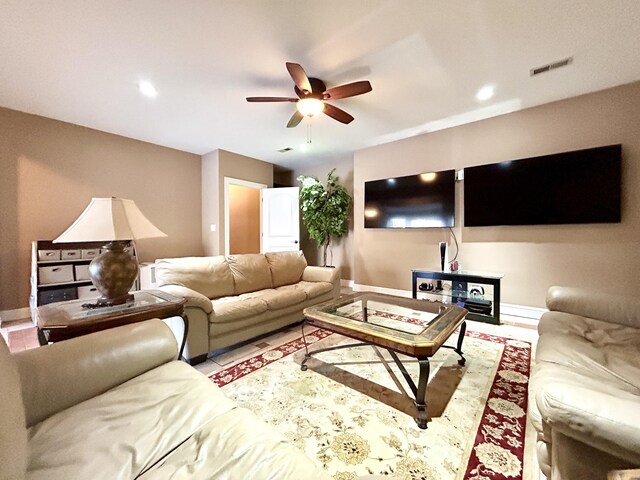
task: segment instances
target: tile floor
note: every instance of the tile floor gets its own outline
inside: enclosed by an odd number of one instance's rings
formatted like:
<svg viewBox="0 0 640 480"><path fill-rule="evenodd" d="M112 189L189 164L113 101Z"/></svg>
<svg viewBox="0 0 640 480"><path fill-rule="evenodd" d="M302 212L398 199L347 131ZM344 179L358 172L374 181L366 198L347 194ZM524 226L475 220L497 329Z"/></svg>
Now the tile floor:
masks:
<svg viewBox="0 0 640 480"><path fill-rule="evenodd" d="M17 352L38 347L39 345L36 329L30 317L18 320L9 322L3 322L0 329L0 333L7 344L11 352Z"/></svg>

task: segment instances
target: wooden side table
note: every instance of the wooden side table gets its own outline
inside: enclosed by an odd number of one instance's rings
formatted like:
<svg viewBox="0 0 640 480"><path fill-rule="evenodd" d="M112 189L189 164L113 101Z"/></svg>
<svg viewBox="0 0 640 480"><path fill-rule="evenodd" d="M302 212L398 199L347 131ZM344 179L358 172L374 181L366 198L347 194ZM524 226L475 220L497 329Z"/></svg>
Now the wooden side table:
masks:
<svg viewBox="0 0 640 480"><path fill-rule="evenodd" d="M83 304L92 303L85 300L75 300L54 303L39 307L34 309L40 345L45 345L50 342L56 342L115 327L156 318L160 319L179 316L184 320L184 334L178 358L182 358L188 331L188 320L184 312L185 299L157 290L133 292L134 298L132 302L116 306L96 308L83 308Z"/></svg>

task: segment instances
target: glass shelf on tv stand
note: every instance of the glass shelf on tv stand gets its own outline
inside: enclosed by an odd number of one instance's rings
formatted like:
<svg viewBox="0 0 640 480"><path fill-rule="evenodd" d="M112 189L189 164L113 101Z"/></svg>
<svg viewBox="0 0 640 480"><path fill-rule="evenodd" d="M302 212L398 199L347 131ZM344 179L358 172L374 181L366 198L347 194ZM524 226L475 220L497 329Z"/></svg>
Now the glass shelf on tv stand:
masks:
<svg viewBox="0 0 640 480"><path fill-rule="evenodd" d="M467 319L500 324L500 284L503 274L499 273L462 270L454 272L444 272L439 269L423 268L425 269L412 269L412 298L435 300L445 303L463 303L470 300L488 301L491 305L491 314L471 312L467 315ZM484 291L482 295L472 294L469 284L482 286ZM428 279L435 289L429 290L420 290L419 285ZM437 286L444 287L438 290Z"/></svg>
<svg viewBox="0 0 640 480"><path fill-rule="evenodd" d="M446 299L445 303L451 303L453 298L461 300L468 299L487 300L492 301L494 297L493 293L477 294L473 294L466 290L460 290L445 288L449 286L444 285L442 289L422 290L419 287L417 292L419 300L422 295L440 296Z"/></svg>

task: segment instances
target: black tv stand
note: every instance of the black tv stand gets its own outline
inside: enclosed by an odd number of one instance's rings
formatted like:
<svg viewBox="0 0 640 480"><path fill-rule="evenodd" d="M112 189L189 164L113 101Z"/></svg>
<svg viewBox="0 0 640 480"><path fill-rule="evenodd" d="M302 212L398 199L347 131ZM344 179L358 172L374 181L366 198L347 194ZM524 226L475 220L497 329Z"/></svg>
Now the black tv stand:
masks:
<svg viewBox="0 0 640 480"><path fill-rule="evenodd" d="M425 300L432 296L438 296L440 301L447 303L462 303L469 312L465 318L500 325L500 281L504 274L496 273L486 273L460 270L455 272L445 272L434 269L412 269L412 298L419 299L418 294L424 294ZM487 291L483 294L470 293L469 284L492 286L492 292ZM432 290L423 290L417 288L424 280L435 280L436 284ZM451 283L451 289L444 288L442 281Z"/></svg>

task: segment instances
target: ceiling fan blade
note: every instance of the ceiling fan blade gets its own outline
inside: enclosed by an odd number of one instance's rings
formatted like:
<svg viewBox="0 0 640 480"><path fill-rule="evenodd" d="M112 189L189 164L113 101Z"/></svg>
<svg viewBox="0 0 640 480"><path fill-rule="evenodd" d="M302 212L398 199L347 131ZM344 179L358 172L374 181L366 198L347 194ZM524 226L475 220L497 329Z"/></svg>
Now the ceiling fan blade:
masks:
<svg viewBox="0 0 640 480"><path fill-rule="evenodd" d="M299 125L299 124L302 120L304 117L297 109L290 119L287 125L287 128L293 128Z"/></svg>
<svg viewBox="0 0 640 480"><path fill-rule="evenodd" d="M324 94L325 98L333 100L338 99L356 96L372 91L372 87L369 81L359 81L356 82L339 86L328 89Z"/></svg>
<svg viewBox="0 0 640 480"><path fill-rule="evenodd" d="M298 100L299 99L287 97L246 97L247 102L297 102Z"/></svg>
<svg viewBox="0 0 640 480"><path fill-rule="evenodd" d="M323 113L340 122L346 124L348 124L354 120L354 117L347 113L347 112L325 102L325 107Z"/></svg>
<svg viewBox="0 0 640 480"><path fill-rule="evenodd" d="M286 67L295 84L300 90L308 92L312 92L312 88L309 79L301 65L296 63L286 62Z"/></svg>

